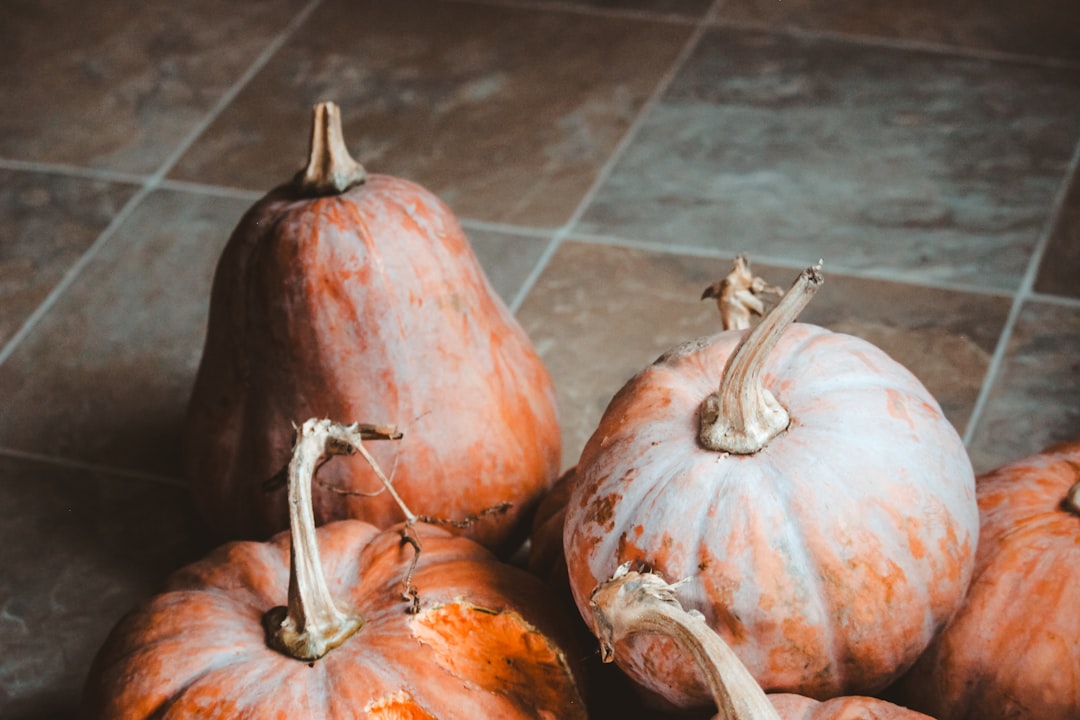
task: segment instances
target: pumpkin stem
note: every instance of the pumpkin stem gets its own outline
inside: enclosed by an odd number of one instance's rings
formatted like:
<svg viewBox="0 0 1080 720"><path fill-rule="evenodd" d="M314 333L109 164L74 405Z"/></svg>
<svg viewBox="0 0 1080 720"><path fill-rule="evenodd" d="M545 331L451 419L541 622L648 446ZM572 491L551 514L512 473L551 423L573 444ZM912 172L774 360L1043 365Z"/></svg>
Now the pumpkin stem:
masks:
<svg viewBox="0 0 1080 720"><path fill-rule="evenodd" d="M313 108L313 119L309 153L306 167L294 177L294 186L305 196L320 196L341 194L354 185L366 182L366 171L349 153L344 140L339 106L329 101L316 104Z"/></svg>
<svg viewBox="0 0 1080 720"><path fill-rule="evenodd" d="M765 294L783 295L783 290L777 286L769 285L763 278L754 276L751 271L749 258L745 253L741 253L734 258L733 267L729 274L706 288L701 296L701 300L715 298L724 330L741 330L750 328L752 315L764 315L765 305L759 296Z"/></svg>
<svg viewBox="0 0 1080 720"><path fill-rule="evenodd" d="M611 662L614 657L616 643L638 634L657 634L669 637L693 656L707 683L716 703L720 720L781 720L779 715L759 685L728 644L709 627L700 613L684 610L674 593L679 583L669 584L656 574L631 571L628 563L621 566L609 580L601 584L593 591L590 602L603 662Z"/></svg>
<svg viewBox="0 0 1080 720"><path fill-rule="evenodd" d="M746 333L726 363L718 390L705 398L700 410L699 440L706 449L737 454L751 454L759 451L773 438L788 427L790 420L787 412L764 385L761 378L767 357L787 328L805 307L823 282L819 264L803 271L777 304L756 327Z"/></svg>
<svg viewBox="0 0 1080 720"><path fill-rule="evenodd" d="M350 454L362 448L362 436L370 436L370 429L361 430L358 424L346 426L326 420L310 419L298 430L291 460L288 467L288 488L291 538L290 551L290 577L287 606L272 608L262 617L268 644L280 652L301 661L315 661L342 643L365 623L359 614L340 607L331 596L321 564L316 534L312 498L312 482L317 468L324 459L331 455ZM385 438L401 437L394 429L387 428Z"/></svg>

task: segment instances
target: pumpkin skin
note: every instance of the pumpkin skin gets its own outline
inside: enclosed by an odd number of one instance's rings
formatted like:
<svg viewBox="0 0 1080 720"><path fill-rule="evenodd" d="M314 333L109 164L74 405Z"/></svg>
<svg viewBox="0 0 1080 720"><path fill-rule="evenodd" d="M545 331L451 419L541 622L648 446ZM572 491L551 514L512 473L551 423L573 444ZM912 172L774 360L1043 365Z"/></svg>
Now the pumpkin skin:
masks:
<svg viewBox="0 0 1080 720"><path fill-rule="evenodd" d="M699 406L716 387L721 372L743 334L728 331L679 346L634 377L616 394L581 455L567 508L563 539L571 587L581 614L590 623L589 592L625 562L685 581L676 592L685 608L697 610L734 650L766 692L793 692L815 698L875 694L908 668L957 609L970 580L978 531L973 472L962 442L932 396L912 374L868 342L798 322L788 327L764 361L762 382L790 414L790 426L753 455L705 450L698 437ZM634 680L681 708L703 707L711 701L690 663L668 640L635 636L616 660Z"/></svg>
<svg viewBox="0 0 1080 720"><path fill-rule="evenodd" d="M317 538L330 591L365 617L366 623L343 643L312 663L297 660L267 647L260 615L286 598L289 580L289 532L284 532L267 542L234 542L221 547L206 558L171 575L163 592L120 621L95 659L85 688L85 717L106 719L284 717L341 718L491 718L586 717L564 650L559 620L548 615L541 583L523 571L497 561L491 553L474 542L421 523L412 530L424 546L412 581L419 590L420 613L408 614L401 593L402 576L414 553L395 528L383 531L363 521L345 520L317 528Z"/></svg>
<svg viewBox="0 0 1080 720"><path fill-rule="evenodd" d="M783 720L934 720L925 714L875 698L863 696L847 696L831 699L823 702L795 694L772 694L769 699Z"/></svg>
<svg viewBox="0 0 1080 720"><path fill-rule="evenodd" d="M978 477L977 494L982 523L974 575L965 602L951 623L901 681L893 694L902 701L944 720L1075 720L1080 714L1080 617L1077 612L1080 580L1080 503L1075 495L1068 503L1065 499L1080 480L1080 441L1071 441L1005 465Z"/></svg>
<svg viewBox="0 0 1080 720"><path fill-rule="evenodd" d="M293 425L309 417L349 418L396 425L405 435L400 442L372 445L372 452L391 475L402 498L417 514L458 520L506 502L512 505L504 515L484 517L461 532L500 552L509 552L523 541L534 506L558 475L562 444L551 378L525 333L491 287L454 215L438 198L414 183L384 175L367 175L366 180L343 191L317 196L293 183L279 187L257 202L243 217L220 257L212 289L207 337L186 419L185 470L199 509L210 526L226 538L263 539L287 526L286 494L263 487L288 461ZM360 458L342 458L322 472L314 501L318 523L354 517L384 528L404 519L385 492L368 466Z"/></svg>

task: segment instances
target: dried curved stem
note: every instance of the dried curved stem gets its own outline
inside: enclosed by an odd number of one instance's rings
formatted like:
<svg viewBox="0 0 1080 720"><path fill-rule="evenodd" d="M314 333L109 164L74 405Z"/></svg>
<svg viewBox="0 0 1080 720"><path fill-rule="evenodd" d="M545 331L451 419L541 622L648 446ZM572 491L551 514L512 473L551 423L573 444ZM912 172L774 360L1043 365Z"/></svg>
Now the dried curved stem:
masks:
<svg viewBox="0 0 1080 720"><path fill-rule="evenodd" d="M287 606L272 608L262 617L268 643L271 647L297 660L314 661L342 643L362 626L365 621L359 614L340 606L331 595L322 569L316 535L312 497L312 482L317 467L329 456L362 452L380 473L362 443L362 438L371 434L370 427L362 428L357 424L347 426L324 420L307 420L298 430L292 457L288 467L288 487L291 537L290 552L290 577ZM400 436L391 428L385 428L386 437Z"/></svg>
<svg viewBox="0 0 1080 720"><path fill-rule="evenodd" d="M349 153L344 140L339 106L332 102L320 102L314 106L310 148L306 167L297 174L293 181L296 188L305 196L316 196L340 194L349 188L366 181L366 171Z"/></svg>
<svg viewBox="0 0 1080 720"><path fill-rule="evenodd" d="M610 662L614 656L616 643L637 634L657 634L669 637L693 656L707 683L716 703L720 720L780 720L780 716L756 681L726 642L708 626L700 613L684 610L675 595L676 585L669 584L656 574L632 571L627 564L620 567L611 579L594 589L590 603L604 662Z"/></svg>
<svg viewBox="0 0 1080 720"><path fill-rule="evenodd" d="M787 412L762 382L762 375L768 355L778 342L783 333L805 307L823 282L819 264L802 272L777 305L751 330L746 334L727 361L718 390L707 397L700 408L699 441L707 449L738 454L752 454L762 449L769 441L788 427L790 420Z"/></svg>

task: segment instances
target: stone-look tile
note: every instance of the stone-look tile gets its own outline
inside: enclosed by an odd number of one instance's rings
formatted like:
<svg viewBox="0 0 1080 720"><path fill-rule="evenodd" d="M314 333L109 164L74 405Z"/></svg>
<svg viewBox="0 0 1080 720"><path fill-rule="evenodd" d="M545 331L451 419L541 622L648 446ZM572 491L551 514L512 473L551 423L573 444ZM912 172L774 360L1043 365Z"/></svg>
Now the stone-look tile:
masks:
<svg viewBox="0 0 1080 720"><path fill-rule="evenodd" d="M455 3L360 3L331 0L319 8L180 161L173 174L176 178L260 190L289 179L300 166L307 149L311 103L331 99L341 106L347 141L354 155L370 170L415 180L440 196L462 217L538 226L557 226L567 221L602 165L691 33L687 25L492 5Z"/></svg>
<svg viewBox="0 0 1080 720"><path fill-rule="evenodd" d="M1065 174L1080 128L1080 72L1000 63L822 40L768 35L752 31L716 30L706 35L594 199L578 229L590 233L736 251L746 248L776 258L823 257L831 268L878 272L922 281L966 283L1009 291L1017 286Z"/></svg>
<svg viewBox="0 0 1080 720"><path fill-rule="evenodd" d="M37 720L75 717L83 682L93 657L116 621L137 603L153 594L167 573L201 556L208 549L200 538L203 534L185 489L161 484L144 482L0 457L0 558L0 666L0 715L8 720Z"/></svg>
<svg viewBox="0 0 1080 720"><path fill-rule="evenodd" d="M502 232L465 228L466 233L480 263L497 294L508 306L513 302L523 284L531 273L550 242L549 238L515 235Z"/></svg>
<svg viewBox="0 0 1080 720"><path fill-rule="evenodd" d="M0 253L0 348L6 343L107 226L111 219L136 191L134 187L98 181L0 169L0 225L3 229Z"/></svg>
<svg viewBox="0 0 1080 720"><path fill-rule="evenodd" d="M18 1L5 3L0 40L0 157L74 164L138 173L154 172L215 103L299 11L304 0L271 0L254 4L234 4L205 0L177 3L161 0L133 3L110 0L89 4L70 0Z"/></svg>
<svg viewBox="0 0 1080 720"><path fill-rule="evenodd" d="M1055 225L1042 261L1035 285L1035 290L1042 293L1080 298L1080 177L1074 175Z"/></svg>
<svg viewBox="0 0 1080 720"><path fill-rule="evenodd" d="M712 0L538 0L502 0L507 4L515 4L550 7L554 9L580 7L600 10L631 11L656 15L661 17L695 19L702 17L712 4Z"/></svg>
<svg viewBox="0 0 1080 720"><path fill-rule="evenodd" d="M1075 5L1047 0L1000 0L990 3L978 0L909 0L893 3L870 3L857 0L843 0L826 4L805 0L725 0L718 17L721 22L751 23L774 29L780 28L816 32L842 33L860 36L948 45L977 50L1075 60L1080 59L1080 16Z"/></svg>
<svg viewBox="0 0 1080 720"><path fill-rule="evenodd" d="M4 397L5 411L0 414L0 447L54 455L172 476L180 476L180 435L185 408L202 349L211 277L222 247L248 204L242 201L160 191L148 197L109 240L52 309L0 369L0 397Z"/></svg>
<svg viewBox="0 0 1080 720"><path fill-rule="evenodd" d="M976 469L981 472L1040 451L1053 443L1080 438L1080 310L1074 305L1056 305L1045 303L1027 303L1022 309L1012 334L1003 365L975 431L970 450Z"/></svg>
<svg viewBox="0 0 1080 720"><path fill-rule="evenodd" d="M730 271L730 261L569 242L560 246L518 313L553 375L558 392L564 437L564 465L573 464L614 393L634 374L678 343L720 330L716 305L698 300L704 288ZM959 432L963 432L1010 306L1007 298L922 288L902 284L857 279L826 273L826 283L800 319L868 339L910 369L933 393ZM798 271L754 264L754 272L785 288L793 281Z"/></svg>

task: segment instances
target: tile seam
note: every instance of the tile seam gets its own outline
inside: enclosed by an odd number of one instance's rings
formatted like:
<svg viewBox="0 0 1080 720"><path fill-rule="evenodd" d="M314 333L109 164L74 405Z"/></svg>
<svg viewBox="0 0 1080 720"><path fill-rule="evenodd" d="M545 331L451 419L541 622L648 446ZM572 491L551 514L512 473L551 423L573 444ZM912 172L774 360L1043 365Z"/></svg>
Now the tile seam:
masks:
<svg viewBox="0 0 1080 720"><path fill-rule="evenodd" d="M29 161L6 158L0 158L0 169L22 172L44 174L141 186L148 182L149 176L68 164L37 161Z"/></svg>
<svg viewBox="0 0 1080 720"><path fill-rule="evenodd" d="M755 31L779 37L803 38L813 40L826 40L862 46L892 49L910 52L919 52L963 59L980 60L1004 64L1026 65L1051 69L1080 70L1080 61L1054 56L1045 56L978 48L893 37L791 27L774 27L767 24L748 21L728 21L718 20L713 27L736 30Z"/></svg>
<svg viewBox="0 0 1080 720"><path fill-rule="evenodd" d="M557 251L564 238L569 235L592 202L597 193L613 171L616 165L638 134L646 119L674 81L700 42L724 0L714 0L704 15L694 23L693 30L664 74L660 77L652 91L606 159L566 222L556 230L544 251L528 275L522 283L509 306L511 312L516 314Z"/></svg>
<svg viewBox="0 0 1080 720"><path fill-rule="evenodd" d="M161 184L165 176L205 130L252 78L272 57L323 0L311 0L290 21L283 30L276 35L185 137L155 172L144 180L140 188L114 216L106 227L80 257L68 270L0 350L0 368L4 365L11 356L42 319L55 305L82 272L93 260L104 246L115 234L120 225L127 220L142 201Z"/></svg>
<svg viewBox="0 0 1080 720"><path fill-rule="evenodd" d="M168 486L186 490L188 485L178 478L135 470L94 463L68 458L29 452L15 449L0 447L0 457L16 460L33 462L64 469L109 475L119 479L133 479L152 482L159 485Z"/></svg>
<svg viewBox="0 0 1080 720"><path fill-rule="evenodd" d="M558 1L548 2L541 0L441 0L445 3L468 5L477 5L525 10L554 12L592 17L635 20L677 25L693 25L700 22L700 18L676 14L627 9L586 7Z"/></svg>
<svg viewBox="0 0 1080 720"><path fill-rule="evenodd" d="M1038 273L1047 248L1064 210L1070 187L1080 168L1080 140L1075 145L1070 162L1063 176L1051 207L1032 252L1026 271L1015 294L1005 323L990 361L978 396L969 416L963 437L964 445L970 448L994 387L1000 375L1017 320L1024 305L1036 296L1033 290Z"/></svg>

